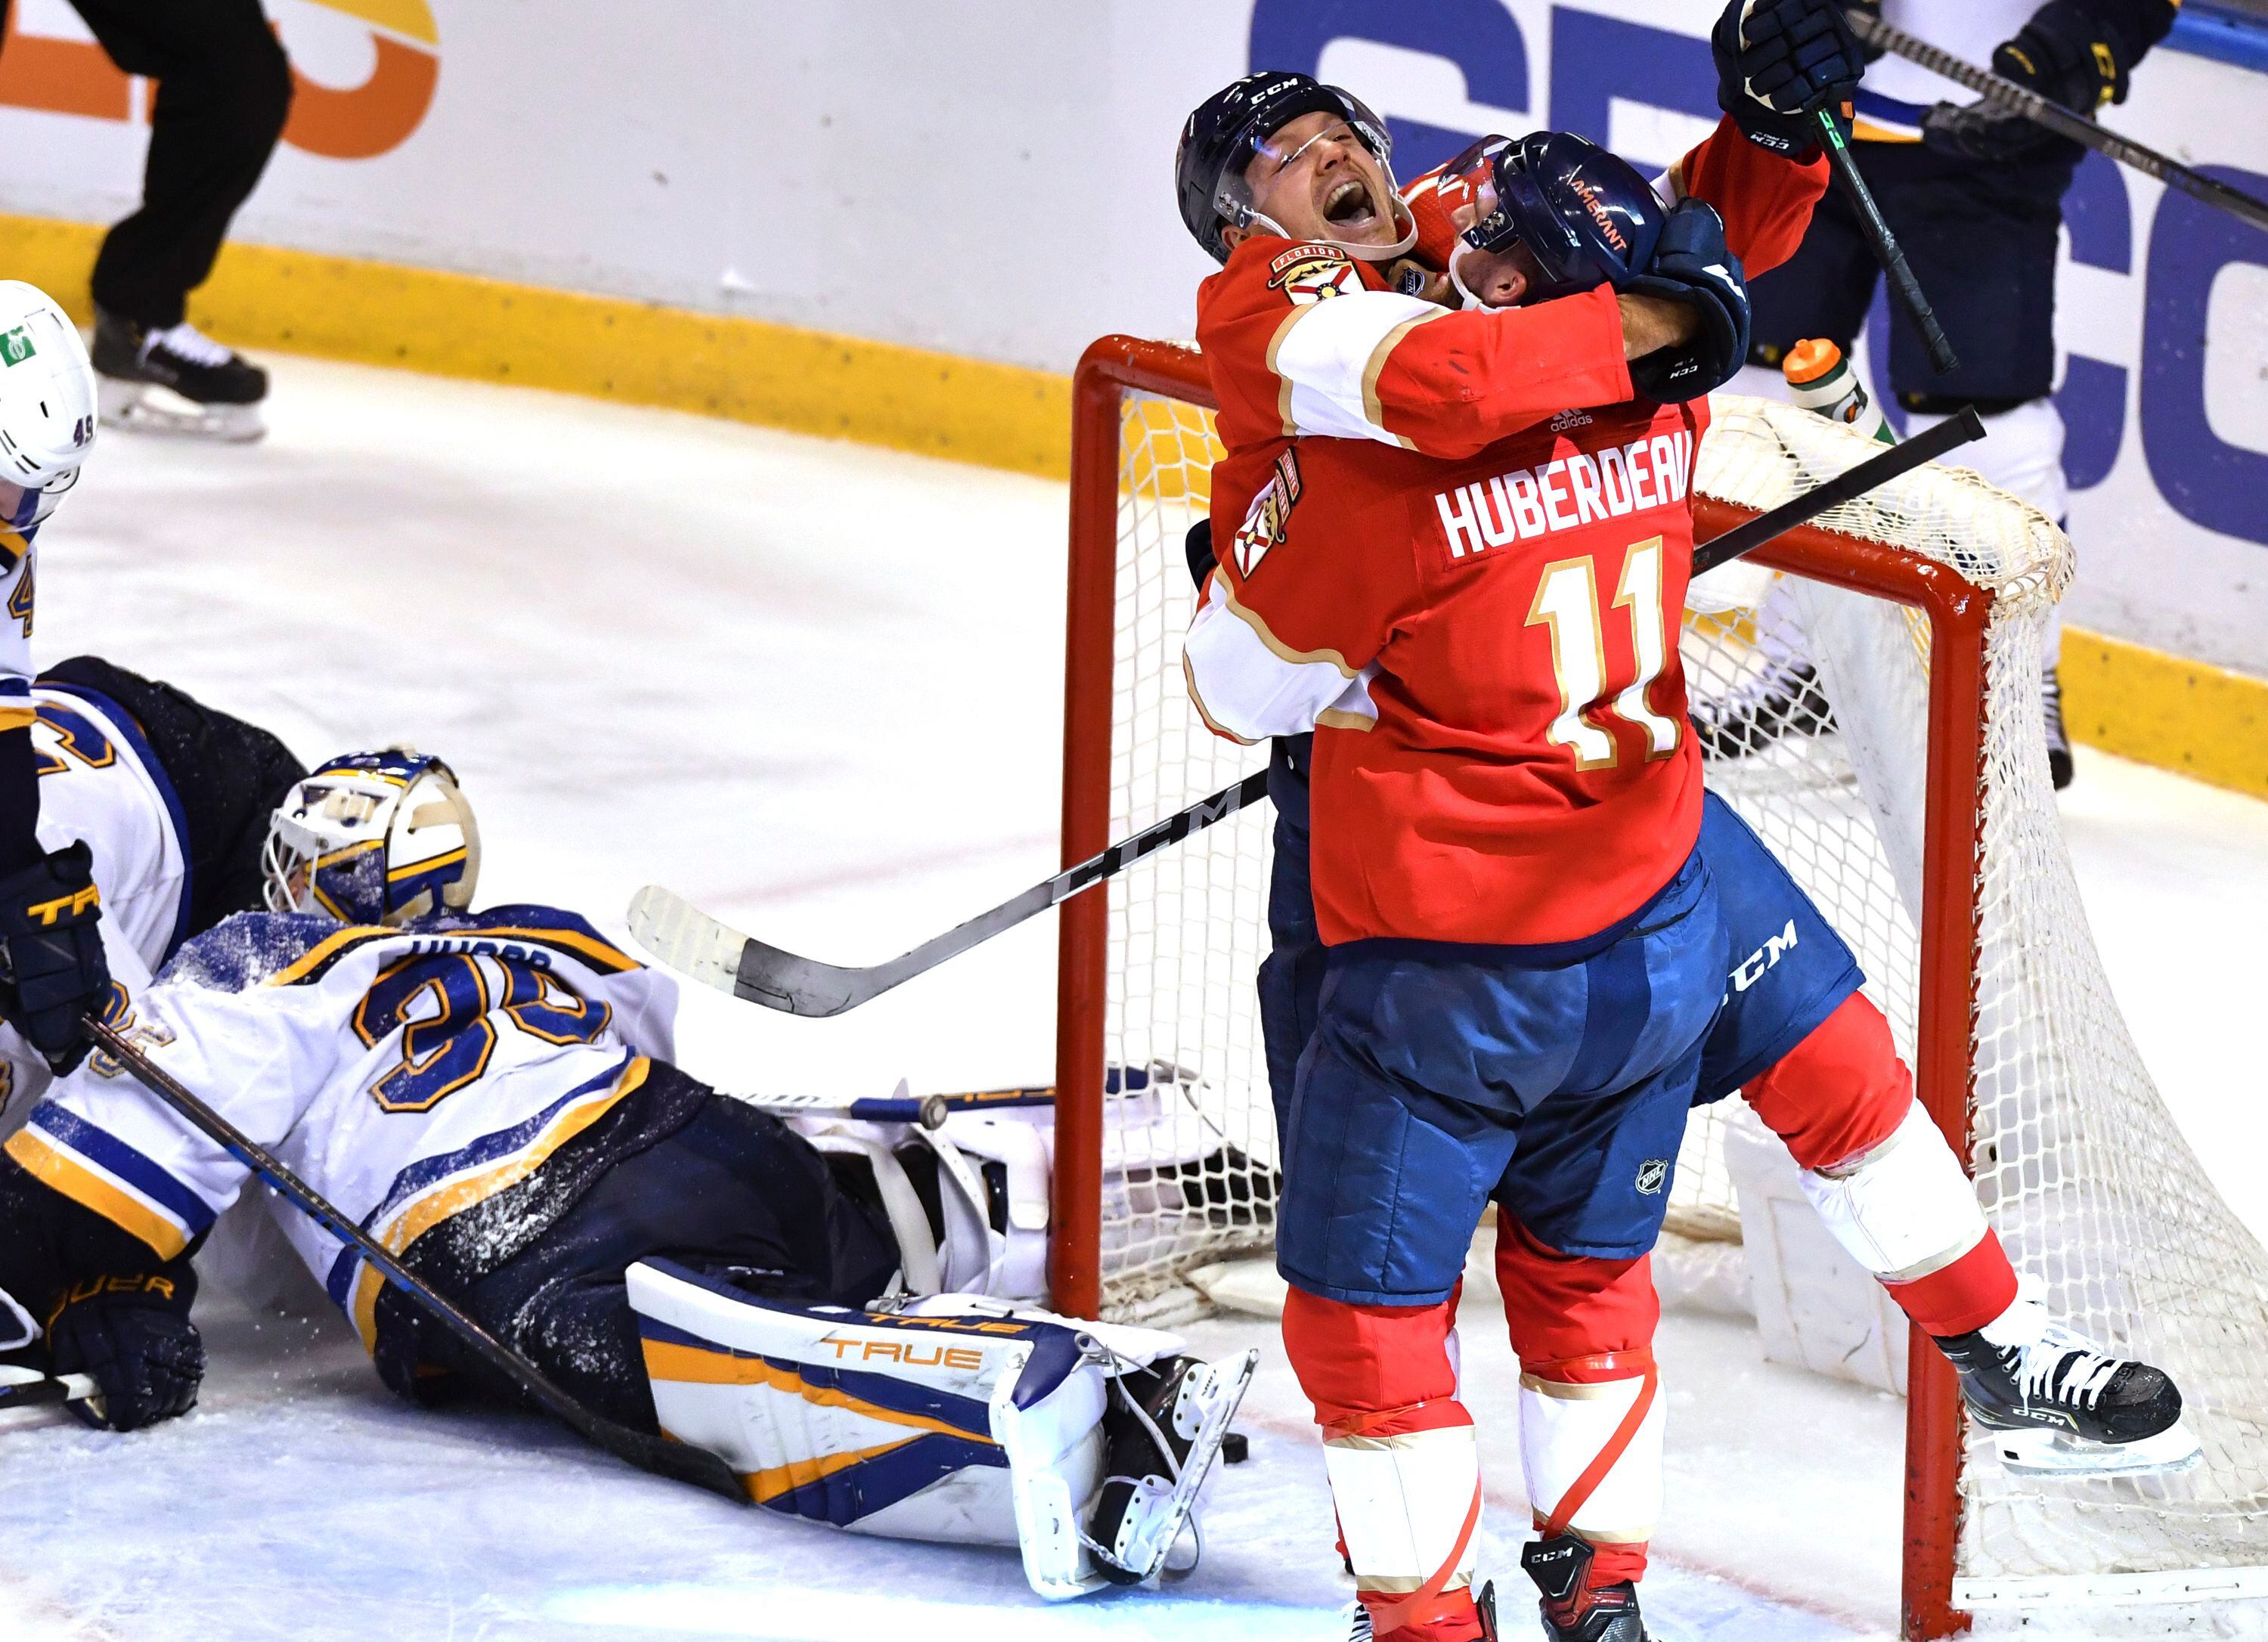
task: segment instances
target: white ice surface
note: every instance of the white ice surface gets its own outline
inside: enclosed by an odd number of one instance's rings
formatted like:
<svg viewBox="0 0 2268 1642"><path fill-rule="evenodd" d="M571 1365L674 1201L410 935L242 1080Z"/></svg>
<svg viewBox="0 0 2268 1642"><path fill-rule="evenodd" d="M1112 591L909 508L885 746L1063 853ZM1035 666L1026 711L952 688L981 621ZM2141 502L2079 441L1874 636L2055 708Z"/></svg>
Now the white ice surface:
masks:
<svg viewBox="0 0 2268 1642"><path fill-rule="evenodd" d="M42 542L40 653L100 652L278 730L306 757L404 735L453 761L478 803L488 853L483 900L551 900L615 929L630 891L652 878L790 950L852 963L886 957L1052 871L1057 815L1064 522L1061 486L845 445L547 395L284 359L268 442L241 450L111 437ZM1186 1585L1042 1609L1008 1555L865 1541L769 1518L628 1472L532 1417L409 1411L385 1395L342 1325L201 1304L213 1366L194 1416L123 1440L42 1416L0 1434L0 1639L772 1638L1329 1638L1347 1595L1307 1410L1266 1326L1223 1319L1197 1328L1201 1345L1268 1348L1246 1418L1253 1460L1220 1474L1209 1497L1207 1560ZM1749 1330L1727 1320L1673 1316L1660 1340L1670 1401L1669 1499L1646 1602L1660 1636L1789 1642L1890 1634L1896 1623L1902 1404L1759 1360ZM2064 812L2099 942L2144 1052L2239 1210L2268 1225L2268 1087L2229 1024L2257 1015L2259 931L2268 921L2268 807L2085 751ZM1050 1076L1053 924L1044 918L838 1021L799 1021L688 990L680 1057L696 1074L732 1087L870 1093L1044 1081ZM1468 1294L1464 1364L1491 1484L1483 1568L1507 1580L1509 1633L1527 1635L1511 1359L1484 1272ZM2051 1617L2031 1634L2070 1638L2084 1627Z"/></svg>

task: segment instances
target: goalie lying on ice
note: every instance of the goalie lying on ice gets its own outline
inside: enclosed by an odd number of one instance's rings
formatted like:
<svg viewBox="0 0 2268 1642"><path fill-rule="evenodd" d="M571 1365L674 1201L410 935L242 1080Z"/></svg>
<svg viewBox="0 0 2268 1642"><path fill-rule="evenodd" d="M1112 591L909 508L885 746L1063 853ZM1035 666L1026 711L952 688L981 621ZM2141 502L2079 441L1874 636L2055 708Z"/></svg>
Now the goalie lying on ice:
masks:
<svg viewBox="0 0 2268 1642"><path fill-rule="evenodd" d="M750 1498L779 1512L877 1534L1020 1545L1034 1587L1051 1597L1156 1572L1184 1525L1251 1367L1197 1363L1172 1336L1076 1323L939 1286L992 1287L995 1239L945 1140L900 1126L814 1123L814 1139L670 1066L675 989L568 912L531 905L469 912L480 851L469 805L439 761L397 748L334 760L293 785L270 821L268 912L241 914L187 944L155 983L113 997L110 1022L463 1309L589 1408L620 1424L714 1448L743 1476ZM92 1378L88 1417L125 1432L188 1411L202 1374L193 1261L250 1180L247 1167L98 1055L55 1085L0 1157L0 1349L45 1372ZM380 1278L355 1249L256 1185L298 1257L353 1323L387 1386L415 1401L513 1394L512 1384ZM929 1295L907 1314L906 1276Z"/></svg>

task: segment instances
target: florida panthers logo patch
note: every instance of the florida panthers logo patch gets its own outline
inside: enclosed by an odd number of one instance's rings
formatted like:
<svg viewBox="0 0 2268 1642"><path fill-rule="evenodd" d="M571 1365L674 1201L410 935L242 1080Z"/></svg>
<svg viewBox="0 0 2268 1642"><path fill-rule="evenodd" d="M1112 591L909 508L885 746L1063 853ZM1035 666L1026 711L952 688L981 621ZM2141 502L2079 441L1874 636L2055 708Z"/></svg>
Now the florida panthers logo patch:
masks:
<svg viewBox="0 0 2268 1642"><path fill-rule="evenodd" d="M1333 246L1313 244L1296 247L1280 254L1271 261L1270 287L1282 289L1294 305L1309 305L1336 295L1351 293L1361 290L1359 274L1345 252Z"/></svg>
<svg viewBox="0 0 2268 1642"><path fill-rule="evenodd" d="M1248 579L1269 551L1283 539L1292 509L1302 491L1296 452L1289 447L1278 456L1273 476L1255 499L1233 540L1232 549L1240 579Z"/></svg>

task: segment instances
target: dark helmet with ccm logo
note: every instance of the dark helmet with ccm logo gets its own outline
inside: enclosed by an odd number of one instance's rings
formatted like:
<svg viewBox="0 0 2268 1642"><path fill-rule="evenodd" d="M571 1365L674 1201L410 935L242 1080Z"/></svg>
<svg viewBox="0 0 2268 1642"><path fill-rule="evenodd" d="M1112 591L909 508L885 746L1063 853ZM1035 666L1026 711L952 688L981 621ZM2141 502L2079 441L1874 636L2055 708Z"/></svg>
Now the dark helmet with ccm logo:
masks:
<svg viewBox="0 0 2268 1642"><path fill-rule="evenodd" d="M1244 174L1259 145L1290 121L1307 113L1325 112L1344 120L1384 167L1391 151L1391 139L1382 121L1352 94L1304 74L1275 70L1245 76L1210 97L1189 115L1179 143L1175 164L1176 185L1182 217L1197 241L1219 261L1226 262L1230 251L1219 232L1223 225L1248 226L1256 216Z"/></svg>
<svg viewBox="0 0 2268 1642"><path fill-rule="evenodd" d="M1463 233L1464 241L1478 251L1504 251L1516 242L1527 247L1543 269L1543 281L1528 292L1529 301L1577 294L1603 283L1616 286L1646 269L1668 213L1649 182L1626 161L1583 137L1566 132L1541 131L1517 138L1491 137L1474 144L1447 166L1444 179L1461 180L1489 210Z"/></svg>

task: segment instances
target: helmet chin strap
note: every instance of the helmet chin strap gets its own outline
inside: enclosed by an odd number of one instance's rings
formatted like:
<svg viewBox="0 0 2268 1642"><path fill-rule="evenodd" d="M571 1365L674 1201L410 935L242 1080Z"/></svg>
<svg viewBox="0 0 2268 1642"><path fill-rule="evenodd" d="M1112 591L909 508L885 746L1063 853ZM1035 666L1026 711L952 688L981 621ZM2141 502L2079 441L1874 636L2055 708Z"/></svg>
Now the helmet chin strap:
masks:
<svg viewBox="0 0 2268 1642"><path fill-rule="evenodd" d="M1395 211L1408 226L1395 242L1383 246L1363 244L1318 237L1300 239L1270 217L1254 210L1246 213L1249 223L1259 225L1277 237L1307 243L1327 245L1341 250L1355 260L1375 262L1389 261L1406 254L1417 243L1418 229L1412 212L1397 194L1391 193L1389 179L1389 194Z"/></svg>

